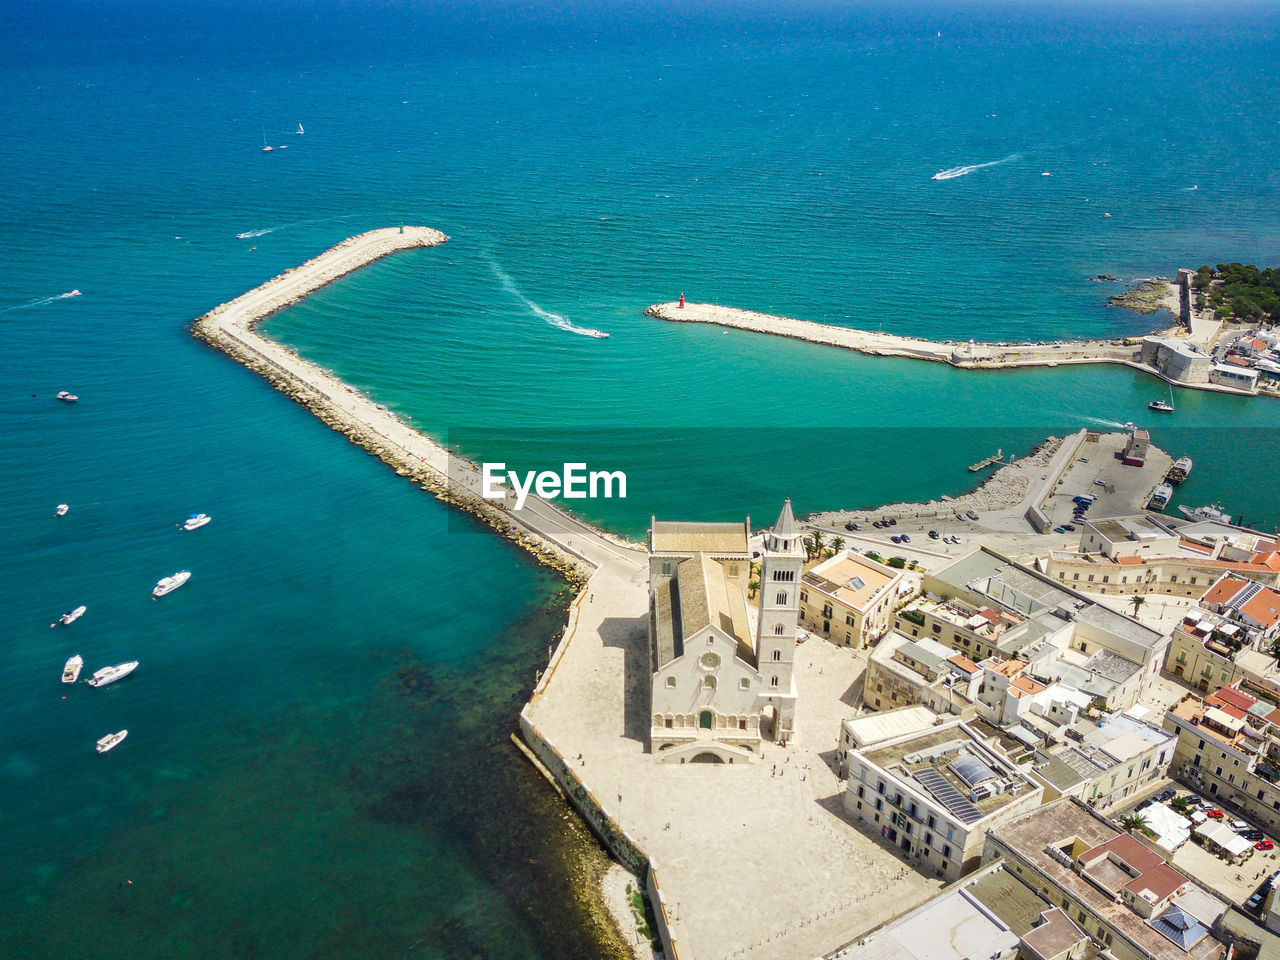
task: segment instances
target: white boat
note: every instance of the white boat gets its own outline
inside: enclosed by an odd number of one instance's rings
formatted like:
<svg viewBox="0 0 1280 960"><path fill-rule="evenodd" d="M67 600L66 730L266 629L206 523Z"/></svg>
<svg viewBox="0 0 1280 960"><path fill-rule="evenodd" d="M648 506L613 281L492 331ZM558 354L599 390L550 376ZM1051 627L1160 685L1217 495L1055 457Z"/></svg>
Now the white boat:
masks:
<svg viewBox="0 0 1280 960"><path fill-rule="evenodd" d="M1193 465L1192 458L1184 456L1177 459L1174 463L1165 479L1169 484L1178 485L1185 481L1192 471Z"/></svg>
<svg viewBox="0 0 1280 960"><path fill-rule="evenodd" d="M86 606L82 605L74 609L63 614L56 623L50 625L55 628L58 624L68 625L81 617L87 610Z"/></svg>
<svg viewBox="0 0 1280 960"><path fill-rule="evenodd" d="M66 391L60 391L56 394L56 398L65 402L71 403L78 402L78 396Z"/></svg>
<svg viewBox="0 0 1280 960"><path fill-rule="evenodd" d="M303 124L299 123L295 134L300 136L304 134Z"/></svg>
<svg viewBox="0 0 1280 960"><path fill-rule="evenodd" d="M83 666L83 658L78 654L67 660L64 669L62 676L62 682L66 684L72 684L77 681Z"/></svg>
<svg viewBox="0 0 1280 960"><path fill-rule="evenodd" d="M96 751L101 754L111 750L126 738L128 733L127 728L105 736L99 739L96 744Z"/></svg>
<svg viewBox="0 0 1280 960"><path fill-rule="evenodd" d="M190 515L182 525L184 530L191 531L208 524L212 518L204 513Z"/></svg>
<svg viewBox="0 0 1280 960"><path fill-rule="evenodd" d="M1161 483L1154 491L1148 503L1148 509L1157 510L1163 510L1168 504L1173 494L1173 487L1167 483Z"/></svg>
<svg viewBox="0 0 1280 960"><path fill-rule="evenodd" d="M171 576L163 578L158 582L153 590L153 598L163 596L175 590L187 582L191 575L190 571L180 571Z"/></svg>
<svg viewBox="0 0 1280 960"><path fill-rule="evenodd" d="M59 504L56 509L54 516L59 517L65 516L69 509L69 505L65 504Z"/></svg>
<svg viewBox="0 0 1280 960"><path fill-rule="evenodd" d="M1171 404L1162 400L1150 401L1148 405L1150 410L1162 412L1173 412L1176 408Z"/></svg>
<svg viewBox="0 0 1280 960"><path fill-rule="evenodd" d="M274 148L267 143L265 135L265 129L263 129L263 145L260 152L271 152Z"/></svg>
<svg viewBox="0 0 1280 960"><path fill-rule="evenodd" d="M117 681L133 672L139 665L139 661L132 661L102 668L94 673L92 677L87 681L90 686L101 687Z"/></svg>
<svg viewBox="0 0 1280 960"><path fill-rule="evenodd" d="M1219 504L1212 504L1191 509L1185 506L1179 506L1178 511L1191 520L1204 520L1220 522L1226 524L1231 524L1232 516L1224 512Z"/></svg>

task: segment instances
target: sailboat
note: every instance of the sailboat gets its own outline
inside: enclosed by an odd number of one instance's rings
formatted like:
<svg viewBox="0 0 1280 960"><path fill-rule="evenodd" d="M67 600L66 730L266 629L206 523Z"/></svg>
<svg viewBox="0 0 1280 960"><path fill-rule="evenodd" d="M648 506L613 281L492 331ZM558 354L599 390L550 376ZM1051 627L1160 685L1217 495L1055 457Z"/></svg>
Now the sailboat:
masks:
<svg viewBox="0 0 1280 960"><path fill-rule="evenodd" d="M300 135L298 136L304 135L303 125L300 122L296 131L295 130L295 135Z"/></svg>
<svg viewBox="0 0 1280 960"><path fill-rule="evenodd" d="M263 147L261 148L261 152L271 152L275 149L267 143L265 136L265 129L264 127L262 132L263 136Z"/></svg>

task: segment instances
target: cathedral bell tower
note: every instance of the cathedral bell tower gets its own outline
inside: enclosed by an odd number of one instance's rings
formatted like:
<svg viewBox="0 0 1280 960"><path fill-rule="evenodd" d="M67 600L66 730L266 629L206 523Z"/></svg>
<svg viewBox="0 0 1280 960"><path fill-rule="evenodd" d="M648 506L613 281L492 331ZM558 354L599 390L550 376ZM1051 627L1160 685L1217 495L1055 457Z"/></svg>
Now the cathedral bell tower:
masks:
<svg viewBox="0 0 1280 960"><path fill-rule="evenodd" d="M760 598L757 640L757 668L761 678L760 698L766 706L773 706L776 710L774 732L775 739L785 742L791 732L796 694L793 676L799 615L799 595L805 555L800 529L794 517L790 499L786 499L774 528L764 539L760 587Z"/></svg>

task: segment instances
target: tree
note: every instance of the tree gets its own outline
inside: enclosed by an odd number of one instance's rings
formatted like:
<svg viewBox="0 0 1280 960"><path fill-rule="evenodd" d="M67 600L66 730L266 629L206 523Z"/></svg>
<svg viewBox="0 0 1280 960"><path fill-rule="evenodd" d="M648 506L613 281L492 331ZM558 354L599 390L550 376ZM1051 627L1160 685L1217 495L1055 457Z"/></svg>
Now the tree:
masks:
<svg viewBox="0 0 1280 960"><path fill-rule="evenodd" d="M1133 832L1138 831L1147 832L1150 828L1149 823L1144 816L1138 813L1131 813L1120 821L1121 826L1127 831Z"/></svg>
<svg viewBox="0 0 1280 960"><path fill-rule="evenodd" d="M760 586L760 581L758 577L754 577L749 581L748 588L748 598L754 598L759 590Z"/></svg>
<svg viewBox="0 0 1280 960"><path fill-rule="evenodd" d="M1178 813L1185 815L1188 811L1190 807L1190 802L1188 798L1184 796L1178 796L1169 801L1169 807Z"/></svg>
<svg viewBox="0 0 1280 960"><path fill-rule="evenodd" d="M846 542L844 538L838 536L833 539L831 545L834 551L838 553L844 549Z"/></svg>
<svg viewBox="0 0 1280 960"><path fill-rule="evenodd" d="M1137 617L1140 609L1145 603L1145 597L1139 594L1135 594L1130 601L1133 607L1133 614L1135 618Z"/></svg>

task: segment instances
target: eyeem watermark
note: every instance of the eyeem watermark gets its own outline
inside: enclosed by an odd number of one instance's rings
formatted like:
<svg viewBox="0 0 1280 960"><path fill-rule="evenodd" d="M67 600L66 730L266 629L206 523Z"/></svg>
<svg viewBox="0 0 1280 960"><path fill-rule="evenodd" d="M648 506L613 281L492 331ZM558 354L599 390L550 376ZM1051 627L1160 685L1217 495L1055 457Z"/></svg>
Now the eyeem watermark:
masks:
<svg viewBox="0 0 1280 960"><path fill-rule="evenodd" d="M564 463L562 474L551 471L527 471L523 477L515 470L507 471L504 462L491 463L485 462L482 469L482 496L487 499L503 500L508 497L507 483L516 494L515 510L522 510L530 492L534 492L539 498L550 499L558 496L568 499L626 498L626 477L623 471L587 471L586 463Z"/></svg>

